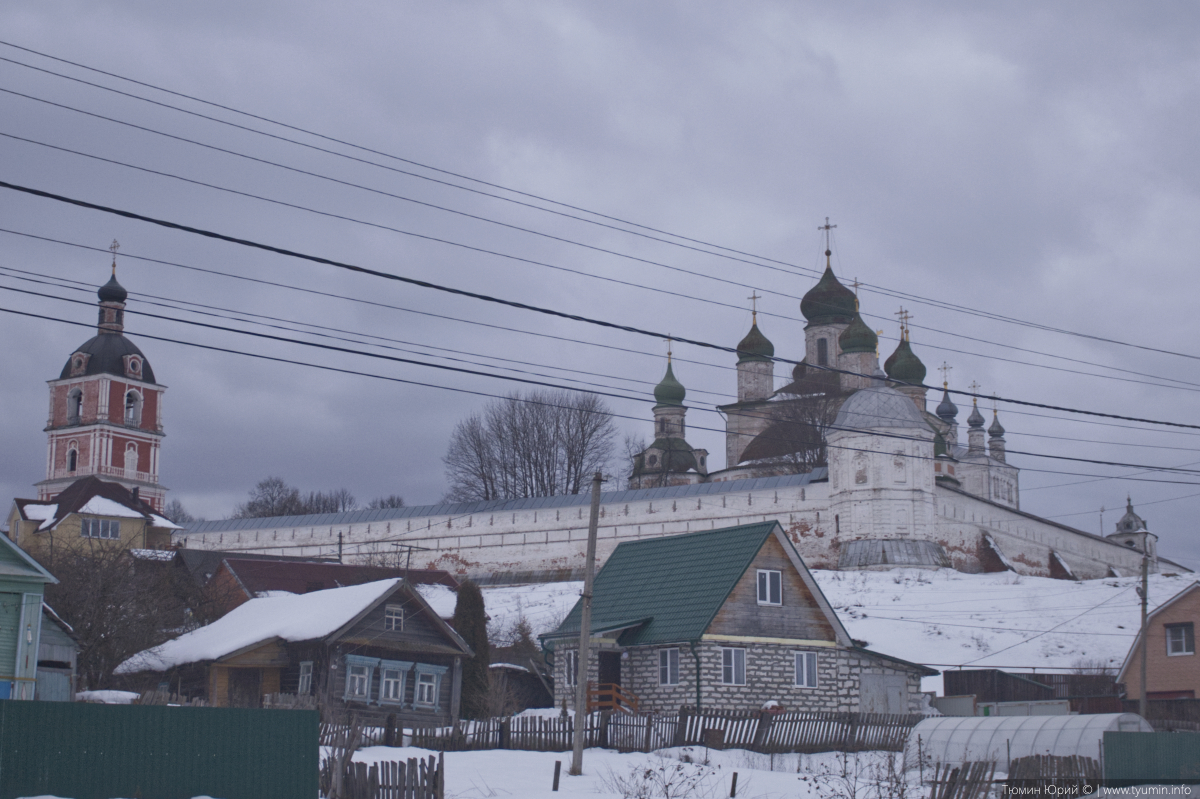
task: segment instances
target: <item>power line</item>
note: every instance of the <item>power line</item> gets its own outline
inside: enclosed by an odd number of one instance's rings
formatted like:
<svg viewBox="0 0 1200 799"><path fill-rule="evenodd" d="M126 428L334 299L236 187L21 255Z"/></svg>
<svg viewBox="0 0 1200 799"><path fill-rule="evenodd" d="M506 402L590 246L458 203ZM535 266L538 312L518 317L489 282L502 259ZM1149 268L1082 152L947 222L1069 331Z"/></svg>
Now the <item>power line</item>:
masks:
<svg viewBox="0 0 1200 799"><path fill-rule="evenodd" d="M238 109L58 57L36 50L0 40L1 44L55 61L186 99L362 151L439 173L612 221L723 251L697 250L707 254L739 261L726 253L754 258L758 261L742 261L759 267L776 269L769 264L777 264L816 275L819 270L702 241L501 185L359 145ZM0 57L4 61L30 69L253 133L389 170L548 213L690 249L697 248L569 214L418 174L409 172L224 120L8 58ZM962 313L1090 340L1199 360L1200 356L1145 346L1059 328L870 284L859 284L863 288L887 295Z"/></svg>
<svg viewBox="0 0 1200 799"><path fill-rule="evenodd" d="M64 203L107 213L201 236L385 279L551 316L661 339L671 338L677 342L737 354L736 348L616 323L433 283L427 281L290 250L97 204L7 182L0 181L1 187ZM1129 421L1200 430L1200 425L1147 419L1065 407L961 390L948 390L955 394L1032 407ZM862 376L850 371L827 366L806 364L808 368L835 373ZM800 362L774 356L773 361L795 364ZM894 380L898 384L929 389L931 387Z"/></svg>
<svg viewBox="0 0 1200 799"><path fill-rule="evenodd" d="M327 181L562 242L622 258L743 288L757 288L775 296L798 300L803 298L789 293L735 281L581 242L400 195L231 150L184 137L7 89L0 88L3 92L197 146ZM1200 391L1200 384L1037 350L947 331L924 325L910 324L911 327L1019 352L1165 381L1170 385L1067 369L927 343L923 347L1020 365L1162 388ZM145 167L10 134L1 134L17 140L124 167L137 170L304 211L417 237L426 237L420 234L232 189ZM579 276L627 285L645 290L673 294L682 298L742 310L739 306L598 275L588 272L476 248L446 239L432 238L436 242L456 246L463 246L500 257L513 258L535 265L570 272ZM803 321L793 316L763 311L763 315L796 322ZM889 317L863 312L865 318L892 322Z"/></svg>

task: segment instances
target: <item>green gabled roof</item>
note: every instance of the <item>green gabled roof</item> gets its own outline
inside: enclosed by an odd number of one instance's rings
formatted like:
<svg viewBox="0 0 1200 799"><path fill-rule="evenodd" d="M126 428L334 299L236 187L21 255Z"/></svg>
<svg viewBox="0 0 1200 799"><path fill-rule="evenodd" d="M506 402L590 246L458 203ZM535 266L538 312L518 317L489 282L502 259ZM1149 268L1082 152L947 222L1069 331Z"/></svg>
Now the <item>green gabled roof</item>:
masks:
<svg viewBox="0 0 1200 799"><path fill-rule="evenodd" d="M627 630L619 639L623 646L686 642L699 640L729 595L779 523L771 521L665 537L620 543L594 579L591 626L593 634L627 624L631 620L650 619L645 623ZM579 635L582 606L578 601L557 630L545 637L556 639Z"/></svg>

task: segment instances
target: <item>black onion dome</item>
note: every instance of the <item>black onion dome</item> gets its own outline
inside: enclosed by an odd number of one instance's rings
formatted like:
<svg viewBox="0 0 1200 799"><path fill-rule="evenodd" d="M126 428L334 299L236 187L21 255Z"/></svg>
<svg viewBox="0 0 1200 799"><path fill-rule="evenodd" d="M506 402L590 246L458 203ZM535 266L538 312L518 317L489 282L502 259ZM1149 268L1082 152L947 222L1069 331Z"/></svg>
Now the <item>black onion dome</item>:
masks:
<svg viewBox="0 0 1200 799"><path fill-rule="evenodd" d="M774 354L774 345L761 332L755 322L748 333L737 346L738 356L738 363L758 361L770 361Z"/></svg>
<svg viewBox="0 0 1200 799"><path fill-rule="evenodd" d="M995 411L993 423L989 426L988 431L989 436L993 438L1000 438L1004 436L1005 430L998 420L998 415Z"/></svg>
<svg viewBox="0 0 1200 799"><path fill-rule="evenodd" d="M977 406L977 403L973 403L973 409L967 420L968 425L973 428L982 428L985 421Z"/></svg>
<svg viewBox="0 0 1200 799"><path fill-rule="evenodd" d="M902 339L894 353L885 363L885 369L889 378L901 382L917 385L923 384L927 374L926 367L913 352L907 339Z"/></svg>
<svg viewBox="0 0 1200 799"><path fill-rule="evenodd" d="M839 282L828 265L818 283L803 296L800 306L802 314L810 325L835 323L848 324L852 321L857 311L856 299L854 293Z"/></svg>
<svg viewBox="0 0 1200 799"><path fill-rule="evenodd" d="M936 410L936 415L944 421L949 422L953 422L957 416L958 410L957 406L952 402L948 394L948 390L944 390L944 395L942 400Z"/></svg>
<svg viewBox="0 0 1200 799"><path fill-rule="evenodd" d="M127 300L128 292L124 288L117 280L114 273L108 282L99 289L97 294L101 302L110 302L123 303Z"/></svg>
<svg viewBox="0 0 1200 799"><path fill-rule="evenodd" d="M75 351L90 355L83 375L111 374L124 377L126 375L124 357L128 355L138 355L142 360L141 380L150 383L156 383L152 368L139 348L125 336L118 334L102 334L94 337L83 344ZM72 376L72 361L70 357L63 368L59 379L65 379Z"/></svg>

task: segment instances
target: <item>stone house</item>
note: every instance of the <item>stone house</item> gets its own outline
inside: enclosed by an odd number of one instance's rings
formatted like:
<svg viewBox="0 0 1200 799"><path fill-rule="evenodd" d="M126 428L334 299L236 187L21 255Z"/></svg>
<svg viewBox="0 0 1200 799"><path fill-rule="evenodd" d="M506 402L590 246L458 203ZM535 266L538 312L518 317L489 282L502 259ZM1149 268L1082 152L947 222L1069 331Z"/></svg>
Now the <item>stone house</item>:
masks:
<svg viewBox="0 0 1200 799"><path fill-rule="evenodd" d="M1200 659L1196 655L1195 629L1200 619L1200 582L1195 582L1153 610L1147 618L1147 674L1146 687L1147 699L1200 699ZM1117 682L1124 685L1126 699L1141 699L1140 684L1142 640L1139 632L1117 676Z"/></svg>
<svg viewBox="0 0 1200 799"><path fill-rule="evenodd" d="M105 550L146 549L166 549L171 547L171 532L180 528L158 513L139 497L138 493L119 484L88 476L75 481L51 500L15 499L8 518L8 537L39 560L52 560L54 552L96 547Z"/></svg>
<svg viewBox="0 0 1200 799"><path fill-rule="evenodd" d="M425 600L418 588L398 578L302 594L250 599L216 621L132 657L116 669L116 674L141 675L146 688L163 684L171 690L222 707L259 707L266 694L283 693L315 696L323 704L381 716L395 714L402 725L438 727L458 720L461 694L462 659L474 656L471 649Z"/></svg>
<svg viewBox="0 0 1200 799"><path fill-rule="evenodd" d="M848 712L915 713L921 708L920 677L936 675L937 671L866 649L851 639L778 521L759 523L619 544L595 578L592 608L592 651L586 679L596 685L619 685L623 694L635 697L639 711L668 712L685 705L717 709L758 710L771 701L787 709ZM554 655L555 705L573 706L582 608L578 602L557 629L541 638Z"/></svg>

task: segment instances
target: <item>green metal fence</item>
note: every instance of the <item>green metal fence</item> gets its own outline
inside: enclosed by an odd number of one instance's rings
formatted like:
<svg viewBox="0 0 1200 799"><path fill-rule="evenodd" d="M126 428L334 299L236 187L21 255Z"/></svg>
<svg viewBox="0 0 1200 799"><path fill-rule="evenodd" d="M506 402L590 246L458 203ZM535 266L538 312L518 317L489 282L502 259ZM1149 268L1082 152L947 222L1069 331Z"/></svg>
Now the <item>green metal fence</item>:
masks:
<svg viewBox="0 0 1200 799"><path fill-rule="evenodd" d="M204 795L227 799L316 799L318 792L319 757L318 744L319 719L317 711L151 706L121 706L0 700L0 799L49 794L76 799L110 799L114 797L181 799Z"/></svg>
<svg viewBox="0 0 1200 799"><path fill-rule="evenodd" d="M1103 739L1104 773L1107 784L1115 786L1145 784L1200 783L1200 733L1138 732L1105 732Z"/></svg>

